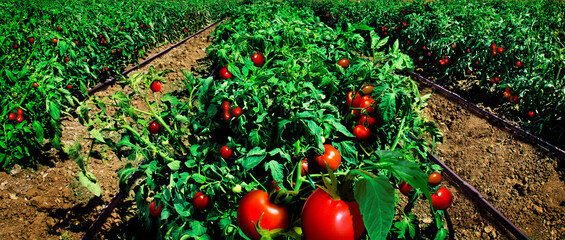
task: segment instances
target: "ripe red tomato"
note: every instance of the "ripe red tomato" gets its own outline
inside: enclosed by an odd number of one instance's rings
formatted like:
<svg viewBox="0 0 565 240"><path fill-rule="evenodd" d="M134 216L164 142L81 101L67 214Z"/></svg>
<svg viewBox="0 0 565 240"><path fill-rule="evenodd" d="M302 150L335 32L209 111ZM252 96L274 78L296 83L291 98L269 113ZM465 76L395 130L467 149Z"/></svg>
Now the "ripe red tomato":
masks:
<svg viewBox="0 0 565 240"><path fill-rule="evenodd" d="M533 111L529 111L528 114L529 117L533 118L535 116L535 112Z"/></svg>
<svg viewBox="0 0 565 240"><path fill-rule="evenodd" d="M359 239L363 233L365 229L364 223L359 208L359 204L354 201L335 200L327 193L323 190L318 188L309 196L304 205L301 213L302 219L302 228L305 239L312 240L352 240Z"/></svg>
<svg viewBox="0 0 565 240"><path fill-rule="evenodd" d="M62 27L58 26L57 29L59 31L63 30L62 29Z"/></svg>
<svg viewBox="0 0 565 240"><path fill-rule="evenodd" d="M361 141L365 141L369 139L371 135L370 129L369 129L362 125L357 125L353 130L353 134L356 138L357 140Z"/></svg>
<svg viewBox="0 0 565 240"><path fill-rule="evenodd" d="M223 101L221 105L221 109L224 111L229 111L230 109L230 105L228 101Z"/></svg>
<svg viewBox="0 0 565 240"><path fill-rule="evenodd" d="M10 121L11 120L15 120L17 116L16 115L15 113L9 113L8 117Z"/></svg>
<svg viewBox="0 0 565 240"><path fill-rule="evenodd" d="M65 57L64 60L64 62L68 62L70 60L69 57Z"/></svg>
<svg viewBox="0 0 565 240"><path fill-rule="evenodd" d="M151 216L156 217L160 217L162 210L162 206L160 203L158 207L155 206L155 200L153 200L149 205L149 212Z"/></svg>
<svg viewBox="0 0 565 240"><path fill-rule="evenodd" d="M342 59L338 61L338 65L339 65L344 68L348 68L350 63L349 64L349 60L344 58L345 59Z"/></svg>
<svg viewBox="0 0 565 240"><path fill-rule="evenodd" d="M505 93L504 91L504 98L509 99L511 96L510 92L506 91Z"/></svg>
<svg viewBox="0 0 565 240"><path fill-rule="evenodd" d="M324 172L326 172L326 163L328 164L331 170L335 171L339 166L341 162L341 155L339 151L334 147L330 144L324 144L324 154L320 156L315 156L314 160L316 161L318 167Z"/></svg>
<svg viewBox="0 0 565 240"><path fill-rule="evenodd" d="M151 134L158 134L162 126L159 122L151 121L148 126L148 129Z"/></svg>
<svg viewBox="0 0 565 240"><path fill-rule="evenodd" d="M399 185L399 191L403 194L407 196L409 194L410 190L414 189L413 188L412 186L408 184L404 181Z"/></svg>
<svg viewBox="0 0 565 240"><path fill-rule="evenodd" d="M376 123L376 118L375 118L370 115L362 115L358 123L359 125L368 126L366 127L371 127L375 125Z"/></svg>
<svg viewBox="0 0 565 240"><path fill-rule="evenodd" d="M268 189L269 191L273 189L274 187L275 191L277 191L281 189L279 185L273 180L269 183Z"/></svg>
<svg viewBox="0 0 565 240"><path fill-rule="evenodd" d="M305 176L308 171L308 162L307 158L304 158L301 162L301 176Z"/></svg>
<svg viewBox="0 0 565 240"><path fill-rule="evenodd" d="M436 172L429 175L429 177L428 184L433 187L434 187L440 184L441 182L441 174Z"/></svg>
<svg viewBox="0 0 565 240"><path fill-rule="evenodd" d="M471 53L471 49L466 49L467 54L468 53Z"/></svg>
<svg viewBox="0 0 565 240"><path fill-rule="evenodd" d="M23 115L18 115L16 119L17 122L19 123L23 122L24 118L23 120Z"/></svg>
<svg viewBox="0 0 565 240"><path fill-rule="evenodd" d="M441 187L436 191L438 192L431 195L432 199L432 205L435 210L445 210L450 207L453 201L453 197L451 193L447 188Z"/></svg>
<svg viewBox="0 0 565 240"><path fill-rule="evenodd" d="M242 111L241 107L237 107L231 110L231 115L235 118L240 117L242 113Z"/></svg>
<svg viewBox="0 0 565 240"><path fill-rule="evenodd" d="M504 48L503 47L499 47L497 50L498 53L503 53L504 52Z"/></svg>
<svg viewBox="0 0 565 240"><path fill-rule="evenodd" d="M521 68L523 65L521 61L517 61L517 64L516 62L517 67Z"/></svg>
<svg viewBox="0 0 565 240"><path fill-rule="evenodd" d="M231 149L227 146L223 146L220 150L220 156L224 159L228 159L232 157L233 155L233 150Z"/></svg>
<svg viewBox="0 0 565 240"><path fill-rule="evenodd" d="M491 44L491 48L494 52L496 49L496 44L494 43Z"/></svg>
<svg viewBox="0 0 565 240"><path fill-rule="evenodd" d="M210 197L205 195L201 192L197 192L193 197L193 203L194 207L198 210L203 210L207 208L209 206L210 202Z"/></svg>
<svg viewBox="0 0 565 240"><path fill-rule="evenodd" d="M162 82L161 82L157 80L151 83L150 87L153 92L159 92L162 88Z"/></svg>
<svg viewBox="0 0 565 240"><path fill-rule="evenodd" d="M441 59L439 61L440 65L445 65L445 61Z"/></svg>
<svg viewBox="0 0 565 240"><path fill-rule="evenodd" d="M35 82L31 85L35 88L39 87L39 84Z"/></svg>
<svg viewBox="0 0 565 240"><path fill-rule="evenodd" d="M259 226L264 229L270 230L282 228L287 228L289 225L289 220L287 208L279 206L270 202L268 194L261 190L253 190L245 195L240 202L237 212L237 219L238 225L244 234L251 239L255 240L259 240L260 236L256 230L254 225L261 219Z"/></svg>
<svg viewBox="0 0 565 240"><path fill-rule="evenodd" d="M28 38L29 43L33 44L34 42L34 38L30 37L31 38Z"/></svg>
<svg viewBox="0 0 565 240"><path fill-rule="evenodd" d="M52 38L52 43L56 44L58 41L58 40L54 38L53 40Z"/></svg>
<svg viewBox="0 0 565 240"><path fill-rule="evenodd" d="M222 115L222 119L225 121L230 121L232 117L229 111L224 111Z"/></svg>
<svg viewBox="0 0 565 240"><path fill-rule="evenodd" d="M16 49L18 48L18 45L17 44L13 44L13 48Z"/></svg>
<svg viewBox="0 0 565 240"><path fill-rule="evenodd" d="M67 87L67 89L72 89L73 88L71 84L68 84Z"/></svg>
<svg viewBox="0 0 565 240"><path fill-rule="evenodd" d="M79 42L75 40L74 42L76 46L77 44L78 46Z"/></svg>
<svg viewBox="0 0 565 240"><path fill-rule="evenodd" d="M359 107L361 104L362 98L359 93L358 93L354 91L349 91L346 97L346 102L348 106L353 107Z"/></svg>
<svg viewBox="0 0 565 240"><path fill-rule="evenodd" d="M219 74L220 78L224 79L228 79L232 76L231 72L228 71L227 67L224 67L220 69Z"/></svg>
<svg viewBox="0 0 565 240"><path fill-rule="evenodd" d="M470 69L466 69L466 73L469 74L471 74L472 73Z"/></svg>
<svg viewBox="0 0 565 240"><path fill-rule="evenodd" d="M17 110L17 114L19 115L23 115L23 109L19 108Z"/></svg>
<svg viewBox="0 0 565 240"><path fill-rule="evenodd" d="M360 106L362 108L368 113L373 113L374 111L375 100L369 97L369 98L363 100ZM364 96L363 98L367 97L368 96Z"/></svg>
<svg viewBox="0 0 565 240"><path fill-rule="evenodd" d="M258 67L262 67L265 63L265 59L262 53L261 52L257 52L252 55L251 60L253 62L254 66Z"/></svg>

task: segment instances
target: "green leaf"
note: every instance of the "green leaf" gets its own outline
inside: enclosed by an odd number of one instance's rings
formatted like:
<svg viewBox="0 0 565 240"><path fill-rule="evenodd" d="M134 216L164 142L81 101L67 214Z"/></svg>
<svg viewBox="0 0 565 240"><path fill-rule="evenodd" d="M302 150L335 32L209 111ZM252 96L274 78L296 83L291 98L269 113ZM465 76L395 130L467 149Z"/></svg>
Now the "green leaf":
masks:
<svg viewBox="0 0 565 240"><path fill-rule="evenodd" d="M181 162L177 160L174 161L167 164L167 166L173 171L177 171L180 167Z"/></svg>
<svg viewBox="0 0 565 240"><path fill-rule="evenodd" d="M254 129L250 132L249 136L249 140L252 146L255 147L260 146L258 145L262 142L261 140L261 136L259 135L259 131L258 129Z"/></svg>
<svg viewBox="0 0 565 240"><path fill-rule="evenodd" d="M36 136L38 142L42 142L44 138L44 132L42 124L38 121L33 121L33 123L32 125L35 132Z"/></svg>
<svg viewBox="0 0 565 240"><path fill-rule="evenodd" d="M305 120L305 122L307 125L307 129L313 137L315 137L317 144L317 148L322 149L324 149L323 144L321 140L321 134L322 136L321 128L313 121L309 120Z"/></svg>
<svg viewBox="0 0 565 240"><path fill-rule="evenodd" d="M188 122L188 118L185 116L178 114L180 115L176 115L175 118L177 121L186 122Z"/></svg>
<svg viewBox="0 0 565 240"><path fill-rule="evenodd" d="M283 170L283 166L275 160L271 160L271 161L265 164L265 171L270 170L272 176L274 181L277 182L282 182L284 177Z"/></svg>
<svg viewBox="0 0 565 240"><path fill-rule="evenodd" d="M185 217L189 217L190 215L189 206L190 208L190 202L183 199L175 198L174 201L173 205L177 213L181 216Z"/></svg>
<svg viewBox="0 0 565 240"><path fill-rule="evenodd" d="M393 92L386 92L382 97L379 103L379 109L381 110L383 119L384 122L387 123L391 121L396 113L396 94Z"/></svg>
<svg viewBox="0 0 565 240"><path fill-rule="evenodd" d="M349 131L344 125L336 121L332 120L331 120L329 121L328 121L337 131L341 133L345 136L349 137L353 137L355 136L351 133Z"/></svg>
<svg viewBox="0 0 565 240"><path fill-rule="evenodd" d="M78 178L80 183L84 186L91 192L95 195L98 196L102 195L101 194L101 188L99 184L90 180L85 174L86 173L81 171L79 174Z"/></svg>
<svg viewBox="0 0 565 240"><path fill-rule="evenodd" d="M417 164L409 161L402 158L403 154L395 151L385 150L381 150L374 153L379 157L381 165L382 164L393 173L396 177L405 181L410 185L421 190L431 203L431 196L428 190L427 182L429 177L421 170Z"/></svg>
<svg viewBox="0 0 565 240"><path fill-rule="evenodd" d="M89 133L97 140L103 143L105 143L105 141L101 133L100 134L100 130L96 128L92 128L94 129L89 130Z"/></svg>
<svg viewBox="0 0 565 240"><path fill-rule="evenodd" d="M363 24L360 24L353 27L354 30L358 30L369 31L375 29L371 27Z"/></svg>
<svg viewBox="0 0 565 240"><path fill-rule="evenodd" d="M394 208L395 204L394 193L394 188L385 177L381 176L371 179L362 179L357 182L354 189L355 200L358 202L365 226L368 234L371 239L386 239L387 236L392 226L395 212Z"/></svg>
<svg viewBox="0 0 565 240"><path fill-rule="evenodd" d="M265 150L258 147L254 147L251 151L248 152L242 162L242 166L247 170L248 170L255 167L256 166L265 158L267 154Z"/></svg>
<svg viewBox="0 0 565 240"><path fill-rule="evenodd" d="M60 109L58 105L59 104L54 103L53 101L49 101L48 109L52 118L56 120L59 120L60 116Z"/></svg>
<svg viewBox="0 0 565 240"><path fill-rule="evenodd" d="M334 141L333 146L338 149L343 159L349 163L353 164L357 164L357 150L353 141L344 141L335 143Z"/></svg>
<svg viewBox="0 0 565 240"><path fill-rule="evenodd" d="M194 174L193 173L191 177L198 183L205 183L206 181L206 177L197 173Z"/></svg>

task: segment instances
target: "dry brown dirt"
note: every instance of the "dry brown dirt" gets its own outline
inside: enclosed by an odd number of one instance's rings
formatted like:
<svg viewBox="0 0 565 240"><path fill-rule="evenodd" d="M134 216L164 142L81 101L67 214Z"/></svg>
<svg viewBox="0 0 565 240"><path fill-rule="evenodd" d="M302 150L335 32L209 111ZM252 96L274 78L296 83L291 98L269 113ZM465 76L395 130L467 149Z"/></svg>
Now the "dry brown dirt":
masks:
<svg viewBox="0 0 565 240"><path fill-rule="evenodd" d="M95 145L94 150L100 158L91 158L88 168L96 177L102 189L101 197L96 197L80 184L77 179L79 171L77 164L61 151L53 149L47 151L44 162L48 164L38 166L37 169L22 169L17 166L9 173L0 172L0 239L79 239L118 190L118 178L117 173L128 161L117 157L110 151L105 151L100 145ZM205 50L212 40L211 34L215 29L216 25L189 40L135 72L147 72L150 65L154 66L158 72L166 69L177 70L183 69L193 70L206 55ZM71 145L77 138L81 143L84 155L86 155L91 142L85 127L80 124L77 118L67 118L62 119L63 136L62 141L65 145ZM182 72L178 71L165 75L167 81L159 95L185 86L182 82L177 80L183 78ZM121 223L125 216L120 216L119 211L114 211L102 228L101 233L95 238L103 238L103 234ZM94 94L101 97L108 96L117 91L128 91L117 84L102 89ZM151 56L169 47L170 43L150 50L145 56ZM131 103L138 108L143 108L144 102L139 100Z"/></svg>

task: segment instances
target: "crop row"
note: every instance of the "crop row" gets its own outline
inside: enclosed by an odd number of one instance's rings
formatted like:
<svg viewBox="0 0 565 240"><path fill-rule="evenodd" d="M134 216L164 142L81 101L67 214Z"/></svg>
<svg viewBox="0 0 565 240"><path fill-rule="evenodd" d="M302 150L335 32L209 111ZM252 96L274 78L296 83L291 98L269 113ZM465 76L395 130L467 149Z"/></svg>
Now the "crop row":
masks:
<svg viewBox="0 0 565 240"><path fill-rule="evenodd" d="M135 92L128 94L121 92L103 98L93 97L79 107L81 122L96 131L97 142L111 146L120 155L135 159L145 158L149 161L139 169L127 168L119 172L123 180L133 171L143 171L146 177L136 188L136 200L143 229L139 233L146 237L172 239L227 239L244 238L257 239L261 236L316 239L403 238L436 237L441 240L447 236L442 213L451 203L452 197L448 190L439 186L441 179L436 166L426 162L425 153L429 143L410 140L412 136L439 139L441 135L435 126L422 117L420 111L425 105L425 97L420 96L415 81L394 72L401 69L412 69L413 61L400 51L398 42L389 45L390 38L382 38L366 25L353 25L346 29L335 29L319 21L312 9L294 6L293 2L267 2L240 6L229 22L218 27L208 51L209 56L220 69L214 77L196 79L189 71L184 71L186 89L178 93L168 93L159 98L154 98L165 82L160 73L152 69L149 74L134 74L126 80ZM435 221L422 228L410 209L420 198L428 202ZM404 213L395 221L395 209L400 202L396 188L411 197ZM130 105L130 100L141 97L148 103L141 110ZM328 206L318 202L322 197L338 205ZM371 50L367 57L360 57L368 45ZM339 213L354 217L339 218Z"/></svg>
<svg viewBox="0 0 565 240"><path fill-rule="evenodd" d="M343 1L325 1L313 4L306 1L302 3L316 9L316 14L323 21L332 26L345 29L352 24L365 24L375 29L381 37L387 36L399 40L401 47L415 62L416 67L421 68L426 75L435 77L438 82L464 91L476 101L481 101L493 108L503 105L503 112L510 113L511 120L518 122L533 133L554 136L557 140L563 134L565 122L565 82L564 27L565 3L553 1L438 1L427 3L420 1L409 2L399 1L376 1L352 3Z"/></svg>
<svg viewBox="0 0 565 240"><path fill-rule="evenodd" d="M138 57L143 57L145 49L170 41L179 39L199 29L209 21L223 16L226 12L228 1L218 4L210 2L166 2L150 1L134 2L112 1L73 1L72 5L67 1L2 1L0 15L0 29L3 33L0 39L0 79L1 105L0 120L2 128L0 132L0 166L4 169L8 169L14 164L29 165L37 162L46 138L56 148L60 147L61 128L60 123L62 116L73 117L73 110L86 95L87 89L102 80L114 75L118 75L126 64L137 62Z"/></svg>

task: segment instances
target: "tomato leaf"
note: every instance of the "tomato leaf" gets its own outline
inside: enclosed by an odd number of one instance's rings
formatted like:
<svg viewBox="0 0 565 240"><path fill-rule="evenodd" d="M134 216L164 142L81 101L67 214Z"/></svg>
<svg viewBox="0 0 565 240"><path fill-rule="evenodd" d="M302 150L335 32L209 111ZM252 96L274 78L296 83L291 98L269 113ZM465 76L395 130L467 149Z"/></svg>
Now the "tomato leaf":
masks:
<svg viewBox="0 0 565 240"><path fill-rule="evenodd" d="M105 143L105 141L101 133L100 134L100 130L96 128L92 128L94 129L89 130L89 133L97 140L103 143Z"/></svg>
<svg viewBox="0 0 565 240"><path fill-rule="evenodd" d="M205 183L206 181L206 177L202 175L195 173L194 175L193 173L191 177L195 180L193 181L196 181L198 183Z"/></svg>
<svg viewBox="0 0 565 240"><path fill-rule="evenodd" d="M91 181L91 179L85 175L85 173L84 171L80 171L79 174L78 179L81 184L86 187L89 191L93 193L94 195L99 196L101 195L101 188L99 184L95 182Z"/></svg>
<svg viewBox="0 0 565 240"><path fill-rule="evenodd" d="M357 164L357 150L353 141L341 141L343 142L338 142L333 144L339 151L343 159L352 164Z"/></svg>
<svg viewBox="0 0 565 240"><path fill-rule="evenodd" d="M396 113L396 95L394 91L389 91L384 94L380 100L379 104L379 108L381 111L382 116L385 123L390 122Z"/></svg>
<svg viewBox="0 0 565 240"><path fill-rule="evenodd" d="M172 171L176 171L180 168L180 164L181 162L177 160L174 161L167 164L167 165Z"/></svg>
<svg viewBox="0 0 565 240"><path fill-rule="evenodd" d="M380 176L379 177L370 179L364 178L358 181L355 186L354 191L355 198L359 205L360 209L367 232L371 239L386 239L387 236L392 226L395 212L394 209L395 202L394 195L394 189L387 178Z"/></svg>
<svg viewBox="0 0 565 240"><path fill-rule="evenodd" d="M270 170L272 176L274 181L277 182L282 182L284 177L283 170L283 165L279 163L275 160L271 160L271 161L265 164L265 171Z"/></svg>
<svg viewBox="0 0 565 240"><path fill-rule="evenodd" d="M267 154L265 150L258 147L256 147L252 149L246 154L246 156L242 161L242 166L247 170L248 170L255 167L256 166L265 158Z"/></svg>
<svg viewBox="0 0 565 240"><path fill-rule="evenodd" d="M42 124L38 121L33 121L33 123L32 125L36 135L36 137L38 141L42 141L44 137L44 132Z"/></svg>
<svg viewBox="0 0 565 240"><path fill-rule="evenodd" d="M190 204L190 202L183 199L175 198L173 204L176 211L180 216L187 217L191 215L189 210Z"/></svg>
<svg viewBox="0 0 565 240"><path fill-rule="evenodd" d="M333 120L329 120L328 122L339 132L343 134L344 136L349 137L353 137L355 136L351 133L349 131L344 125L338 122Z"/></svg>
<svg viewBox="0 0 565 240"><path fill-rule="evenodd" d="M49 101L48 109L52 118L56 120L59 120L60 116L60 110L58 104L52 101Z"/></svg>

